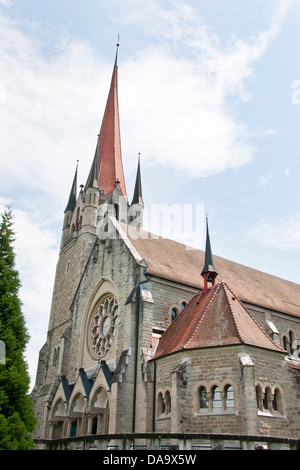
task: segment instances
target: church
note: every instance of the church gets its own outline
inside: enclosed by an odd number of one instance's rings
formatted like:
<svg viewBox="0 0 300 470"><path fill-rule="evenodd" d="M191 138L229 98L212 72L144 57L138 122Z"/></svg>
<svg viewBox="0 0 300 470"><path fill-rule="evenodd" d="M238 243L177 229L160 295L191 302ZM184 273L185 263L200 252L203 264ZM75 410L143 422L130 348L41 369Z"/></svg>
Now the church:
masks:
<svg viewBox="0 0 300 470"><path fill-rule="evenodd" d="M71 443L116 435L143 435L176 436L222 435L227 436L255 436L256 441L272 439L298 440L300 435L300 286L296 284L214 255L210 240L208 219L206 222L206 250L189 250L181 243L151 234L143 229L142 173L139 160L132 200L128 198L122 161L118 98L118 44L105 111L86 183L77 188L77 167L64 213L60 250L56 270L46 342L40 351L35 385L32 394L38 424L34 438L40 447L55 448L63 441L66 448L73 448Z"/></svg>

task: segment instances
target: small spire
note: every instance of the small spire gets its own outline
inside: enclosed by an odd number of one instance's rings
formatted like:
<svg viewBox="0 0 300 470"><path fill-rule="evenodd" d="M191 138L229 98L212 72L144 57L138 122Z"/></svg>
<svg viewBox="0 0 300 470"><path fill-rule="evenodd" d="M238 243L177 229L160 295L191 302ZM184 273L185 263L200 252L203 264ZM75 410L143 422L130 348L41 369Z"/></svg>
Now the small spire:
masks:
<svg viewBox="0 0 300 470"><path fill-rule="evenodd" d="M140 204L140 205L144 206L142 195L141 173L140 166L140 152L138 155L138 165L136 179L134 193L131 205L136 204Z"/></svg>
<svg viewBox="0 0 300 470"><path fill-rule="evenodd" d="M95 187L99 189L98 177L99 177L98 157L98 139L97 142L95 153L90 172L89 177L89 178L86 185L86 189L91 187Z"/></svg>
<svg viewBox="0 0 300 470"><path fill-rule="evenodd" d="M203 269L201 273L204 279L204 292L205 296L208 290L207 285L208 281L212 283L212 287L214 287L215 281L216 276L217 278L218 272L214 266L211 246L208 225L208 217L206 214L206 239L205 260L205 264Z"/></svg>
<svg viewBox="0 0 300 470"><path fill-rule="evenodd" d="M77 195L77 179L78 167L78 163L79 161L77 160L76 170L75 173L71 189L69 198L68 203L64 212L70 211L74 211L76 205Z"/></svg>

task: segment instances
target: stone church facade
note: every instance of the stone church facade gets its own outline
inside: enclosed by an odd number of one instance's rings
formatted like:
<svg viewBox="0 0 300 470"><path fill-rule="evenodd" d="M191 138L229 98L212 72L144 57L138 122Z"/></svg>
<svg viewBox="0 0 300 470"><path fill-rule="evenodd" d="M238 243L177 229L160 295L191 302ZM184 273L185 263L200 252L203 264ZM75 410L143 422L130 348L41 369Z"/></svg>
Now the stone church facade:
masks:
<svg viewBox="0 0 300 470"><path fill-rule="evenodd" d="M35 386L32 393L38 424L35 438L50 440L76 436L123 433L222 433L291 438L300 439L300 369L299 350L300 328L300 286L211 254L208 225L206 250L188 250L179 243L143 231L143 203L140 165L139 161L132 201L128 201L122 161L118 100L118 65L116 56L107 103L89 176L77 195L77 167L64 216L61 244L57 266L46 342L40 352Z"/></svg>

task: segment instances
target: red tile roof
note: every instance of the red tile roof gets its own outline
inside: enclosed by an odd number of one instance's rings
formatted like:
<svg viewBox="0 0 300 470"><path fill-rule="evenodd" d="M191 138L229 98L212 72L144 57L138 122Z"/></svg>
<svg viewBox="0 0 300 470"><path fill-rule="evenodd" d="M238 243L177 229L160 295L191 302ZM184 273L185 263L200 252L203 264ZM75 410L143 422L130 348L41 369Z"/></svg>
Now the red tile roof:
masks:
<svg viewBox="0 0 300 470"><path fill-rule="evenodd" d="M125 181L123 168L121 148L120 125L119 116L118 93L118 66L115 64L113 71L109 93L101 127L98 143L99 188L104 191L104 194L110 194L116 186L116 181L119 180L119 188L122 194L127 198Z"/></svg>
<svg viewBox="0 0 300 470"><path fill-rule="evenodd" d="M240 300L259 306L300 317L300 285L214 255L214 264L219 274L217 279L225 281L228 285L233 286L236 294ZM142 230L138 236L129 237L135 249L148 265L147 272L151 274L203 290L203 280L201 274L204 264L205 254L202 250L190 249L185 245L178 242L160 237L155 239L153 235ZM129 228L121 223L125 231Z"/></svg>
<svg viewBox="0 0 300 470"><path fill-rule="evenodd" d="M239 344L247 344L284 353L287 353L274 342L261 327L235 295L225 282L220 282L204 296L204 293L195 295L183 310L170 325L163 335L160 342L154 358L155 359L159 357L183 350Z"/></svg>

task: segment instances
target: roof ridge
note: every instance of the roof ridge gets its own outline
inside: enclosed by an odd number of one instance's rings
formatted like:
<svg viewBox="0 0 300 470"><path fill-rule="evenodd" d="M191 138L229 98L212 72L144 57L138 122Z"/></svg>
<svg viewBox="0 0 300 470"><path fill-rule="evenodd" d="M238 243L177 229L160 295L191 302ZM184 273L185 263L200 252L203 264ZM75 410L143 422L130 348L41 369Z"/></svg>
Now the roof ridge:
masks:
<svg viewBox="0 0 300 470"><path fill-rule="evenodd" d="M191 342L199 328L202 322L206 316L208 310L213 301L215 296L216 296L218 291L219 291L221 283L218 283L213 289L214 291L206 306L204 311L199 320L192 335L191 335L189 339L183 346L184 349L187 348L188 344Z"/></svg>
<svg viewBox="0 0 300 470"><path fill-rule="evenodd" d="M251 313L245 306L241 301L235 294L233 291L226 282L222 281L223 283L232 294L241 306L250 317L256 325L268 340L275 346L283 351L285 351L282 347L275 342L267 333L258 322ZM246 343L242 339L237 326L236 323L234 315L232 315L233 317L234 322L236 326L241 342ZM227 297L230 308L231 312L232 310L231 305L227 294L225 289L226 298Z"/></svg>
<svg viewBox="0 0 300 470"><path fill-rule="evenodd" d="M243 340L237 324L233 311L229 298L225 288L224 290L228 303L232 317L239 339L243 344L244 342L244 340ZM223 281L222 280L222 284L227 287L230 292L234 295L235 299L237 299L239 300L227 284Z"/></svg>

